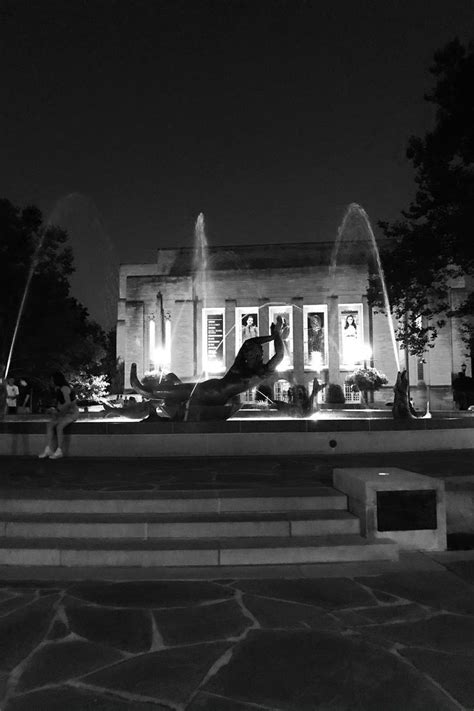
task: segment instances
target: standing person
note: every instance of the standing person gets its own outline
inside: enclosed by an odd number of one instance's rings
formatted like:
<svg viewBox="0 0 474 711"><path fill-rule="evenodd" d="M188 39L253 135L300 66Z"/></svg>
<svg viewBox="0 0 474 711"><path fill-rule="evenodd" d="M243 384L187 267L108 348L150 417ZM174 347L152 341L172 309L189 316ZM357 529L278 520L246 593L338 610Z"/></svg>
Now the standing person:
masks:
<svg viewBox="0 0 474 711"><path fill-rule="evenodd" d="M31 395L29 391L29 387L27 382L25 379L21 378L18 385L19 391L19 396L18 407L20 413L31 412L30 399L31 401Z"/></svg>
<svg viewBox="0 0 474 711"><path fill-rule="evenodd" d="M52 374L50 382L51 386L54 390L56 401L56 406L50 410L51 418L47 426L47 442L45 448L38 458L44 458L57 459L63 457L63 434L65 427L78 419L79 411L74 391L68 383L62 373L58 371ZM57 445L55 449L55 440Z"/></svg>
<svg viewBox="0 0 474 711"><path fill-rule="evenodd" d="M7 414L17 414L17 401L19 394L19 388L15 383L14 378L8 376L6 386L6 398Z"/></svg>

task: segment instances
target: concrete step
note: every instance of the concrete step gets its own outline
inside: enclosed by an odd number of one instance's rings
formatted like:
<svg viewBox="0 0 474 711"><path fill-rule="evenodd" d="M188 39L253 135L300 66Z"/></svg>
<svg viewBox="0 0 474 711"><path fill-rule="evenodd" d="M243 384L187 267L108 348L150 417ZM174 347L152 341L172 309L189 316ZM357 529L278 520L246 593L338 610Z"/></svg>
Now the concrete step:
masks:
<svg viewBox="0 0 474 711"><path fill-rule="evenodd" d="M347 499L345 495L329 487L277 488L255 488L206 491L194 490L138 492L124 491L119 492L30 490L18 491L0 490L0 514L17 513L85 514L94 513L108 515L150 513L162 514L177 513L202 514L244 512L312 511L330 509L347 510Z"/></svg>
<svg viewBox="0 0 474 711"><path fill-rule="evenodd" d="M213 539L138 540L123 539L119 541L90 539L37 538L32 540L17 538L0 538L0 565L23 566L51 566L158 567L269 565L364 561L371 560L398 560L398 546L390 540L382 539L370 541L352 533L352 535L340 535L283 537L268 537Z"/></svg>
<svg viewBox="0 0 474 711"><path fill-rule="evenodd" d="M329 509L317 511L298 511L263 513L182 514L127 514L115 515L93 514L0 514L0 535L9 538L80 538L115 539L119 538L156 539L211 538L285 536L297 536L360 533L360 523L358 518L346 511Z"/></svg>

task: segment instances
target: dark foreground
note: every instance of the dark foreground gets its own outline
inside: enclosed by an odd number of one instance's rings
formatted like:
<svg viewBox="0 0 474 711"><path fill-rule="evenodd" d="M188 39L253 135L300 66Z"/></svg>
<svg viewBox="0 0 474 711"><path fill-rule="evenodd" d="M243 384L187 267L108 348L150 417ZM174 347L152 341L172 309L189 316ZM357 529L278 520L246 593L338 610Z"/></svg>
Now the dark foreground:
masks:
<svg viewBox="0 0 474 711"><path fill-rule="evenodd" d="M128 581L116 582L4 582L0 590L0 687L3 698L2 711L157 711L176 709L191 711L227 711L343 709L360 711L472 709L474 705L474 559L453 561L441 565L428 558L424 566L393 564L392 572L347 575L343 565L311 578Z"/></svg>
<svg viewBox="0 0 474 711"><path fill-rule="evenodd" d="M87 571L63 571L62 580L48 578L48 570L0 570L0 699L0 711L254 711L358 710L362 711L474 709L474 554L470 551L432 554L403 554L400 562L304 566L227 571L226 576L215 580L207 570L162 572L113 571L114 580L93 580ZM187 460L166 461L60 460L56 462L1 458L0 488L144 489L234 485L236 481L292 483L317 478L324 481L341 457L314 461L264 458L243 463ZM390 464L443 477L472 475L472 452L390 456ZM374 465L373 458L357 456L343 462L346 466ZM379 455L377 465L388 464Z"/></svg>

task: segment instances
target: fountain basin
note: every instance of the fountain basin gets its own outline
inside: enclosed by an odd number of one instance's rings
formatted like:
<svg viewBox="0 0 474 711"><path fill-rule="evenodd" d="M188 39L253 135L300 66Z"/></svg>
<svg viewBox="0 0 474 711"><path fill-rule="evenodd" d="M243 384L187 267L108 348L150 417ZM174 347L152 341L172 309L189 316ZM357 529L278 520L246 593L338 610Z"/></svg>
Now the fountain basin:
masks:
<svg viewBox="0 0 474 711"><path fill-rule="evenodd" d="M225 456L294 455L339 454L474 449L474 417L452 413L426 419L395 421L384 416L340 418L320 417L316 419L292 419L287 417L256 419L235 417L223 422L160 422L101 420L75 422L67 430L65 448L67 455L77 457L196 457L200 456L219 457ZM5 420L0 423L0 455L35 456L44 447L45 421L37 419L33 421Z"/></svg>

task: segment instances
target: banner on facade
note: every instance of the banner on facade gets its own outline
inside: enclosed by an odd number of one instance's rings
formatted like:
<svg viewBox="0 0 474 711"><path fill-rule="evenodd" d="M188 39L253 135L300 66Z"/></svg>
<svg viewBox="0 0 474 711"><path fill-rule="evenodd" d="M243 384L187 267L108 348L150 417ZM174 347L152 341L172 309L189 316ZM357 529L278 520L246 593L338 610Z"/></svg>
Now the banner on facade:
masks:
<svg viewBox="0 0 474 711"><path fill-rule="evenodd" d="M322 306L309 306L304 308L305 348L305 366L315 371L319 371L323 368L327 367L327 314L326 307Z"/></svg>
<svg viewBox="0 0 474 711"><path fill-rule="evenodd" d="M235 349L237 353L245 340L259 336L259 315L257 307L251 307L245 308L239 307L236 311L236 318Z"/></svg>
<svg viewBox="0 0 474 711"><path fill-rule="evenodd" d="M292 308L288 306L276 307L271 306L269 309L269 315L270 323L276 323L280 319L281 327L281 331L280 331L284 349L284 357L282 362L278 368L278 370L284 370L293 367L293 333L292 312ZM270 354L274 355L274 348L272 343L270 349Z"/></svg>
<svg viewBox="0 0 474 711"><path fill-rule="evenodd" d="M340 363L341 367L352 368L356 365L362 363L364 356L363 352L364 348L362 313L362 304L339 305L340 343Z"/></svg>
<svg viewBox="0 0 474 711"><path fill-rule="evenodd" d="M224 350L224 313L220 312L208 312L206 315L206 369L209 372L219 372L225 369Z"/></svg>

